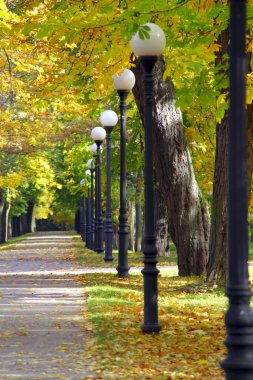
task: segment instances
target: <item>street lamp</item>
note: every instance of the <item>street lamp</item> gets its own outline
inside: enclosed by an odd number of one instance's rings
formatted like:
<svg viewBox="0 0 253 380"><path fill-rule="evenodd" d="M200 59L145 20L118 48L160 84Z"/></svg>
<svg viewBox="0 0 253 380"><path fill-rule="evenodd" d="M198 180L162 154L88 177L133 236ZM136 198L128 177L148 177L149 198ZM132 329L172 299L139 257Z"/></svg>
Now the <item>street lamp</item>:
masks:
<svg viewBox="0 0 253 380"><path fill-rule="evenodd" d="M86 237L87 231L87 227L86 208L86 199L85 195L83 195L81 196L80 213L80 234L83 241L87 244L87 235ZM81 189L85 186L86 182L86 179L83 179L80 181L80 185Z"/></svg>
<svg viewBox="0 0 253 380"><path fill-rule="evenodd" d="M227 328L227 337L225 343L228 350L228 355L220 366L226 371L226 380L253 380L253 313L250 307L251 292L249 283L248 262L247 199L247 133L245 99L246 55L245 42L246 38L246 17L245 13L246 1L231 0L230 5L230 96L228 142L228 274L227 295L229 299L229 308L226 314L225 320Z"/></svg>
<svg viewBox="0 0 253 380"><path fill-rule="evenodd" d="M104 251L103 244L103 220L102 216L101 199L101 184L100 163L100 146L105 138L106 136L106 132L104 128L100 127L96 127L92 130L91 134L92 138L95 142L97 147L96 162L96 174L97 204L97 239L95 249L96 252L101 253Z"/></svg>
<svg viewBox="0 0 253 380"><path fill-rule="evenodd" d="M86 245L90 250L91 248L91 191L90 186L88 186L88 196L86 199ZM85 174L88 177L86 178L90 177L90 171L86 169ZM89 185L89 181L86 180L87 183L88 181L88 185Z"/></svg>
<svg viewBox="0 0 253 380"><path fill-rule="evenodd" d="M118 264L117 268L118 273L118 277L129 277L128 254L128 250L129 230L127 214L126 209L126 107L126 99L130 91L133 87L135 83L135 77L132 71L126 68L121 75L113 75L115 89L116 89L120 99L120 168L120 200L119 231L118 229L119 239Z"/></svg>
<svg viewBox="0 0 253 380"><path fill-rule="evenodd" d="M100 121L106 131L107 139L107 176L106 199L106 213L105 228L104 233L105 231L105 255L104 259L106 262L113 261L112 250L113 231L112 224L112 220L111 197L111 134L113 127L117 124L118 120L118 116L114 111L110 110L106 110L101 114Z"/></svg>
<svg viewBox="0 0 253 380"><path fill-rule="evenodd" d="M90 234L91 236L90 241L91 245L90 247L93 251L94 249L94 174L95 166L94 161L93 159L89 159L87 163L87 166L90 171L91 177L91 201L90 206L91 204L91 210L90 215L91 213L91 230Z"/></svg>
<svg viewBox="0 0 253 380"><path fill-rule="evenodd" d="M144 242L143 240L144 266L142 272L144 279L144 323L140 328L147 333L159 333L161 327L158 323L157 281L159 271L156 267L157 261L157 252L155 239L154 216L154 201L153 178L153 154L152 139L153 117L153 69L158 57L165 48L166 40L163 30L153 23L147 23L144 27L148 28L149 38L145 39L141 39L138 32L133 37L130 43L135 55L139 56L140 61L144 70L144 75L143 79L144 87L144 119L145 141L145 156L144 179L144 193L145 199L144 208Z"/></svg>
<svg viewBox="0 0 253 380"><path fill-rule="evenodd" d="M97 245L97 173L96 175L97 171L96 160L95 163L95 208L95 213L93 227L93 249L95 252ZM97 145L98 144L94 143L90 146L90 151L92 154L94 158L94 160L96 159L97 151Z"/></svg>

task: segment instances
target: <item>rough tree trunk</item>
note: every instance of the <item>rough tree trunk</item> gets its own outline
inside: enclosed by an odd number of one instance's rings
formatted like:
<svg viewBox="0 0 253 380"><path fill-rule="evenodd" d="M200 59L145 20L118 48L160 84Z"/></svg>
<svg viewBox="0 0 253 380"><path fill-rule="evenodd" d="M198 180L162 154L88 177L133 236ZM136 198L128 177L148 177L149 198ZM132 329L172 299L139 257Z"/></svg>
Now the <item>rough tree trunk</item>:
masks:
<svg viewBox="0 0 253 380"><path fill-rule="evenodd" d="M4 193L3 190L0 189L0 243L2 243L2 237L3 233L2 216L3 212L5 203Z"/></svg>
<svg viewBox="0 0 253 380"><path fill-rule="evenodd" d="M228 170L227 160L228 152L228 111L226 111L221 123L216 125L216 141L215 166L213 188L212 211L209 247L209 251L210 255L207 267L207 281L217 281L220 283L225 283L227 267L227 202L228 180L227 172ZM215 64L217 66L224 61L224 55L228 53L229 31L227 29L220 34L218 41L220 49L216 54ZM228 92L227 87L221 91L224 92ZM228 73L224 72L222 73L225 75Z"/></svg>
<svg viewBox="0 0 253 380"><path fill-rule="evenodd" d="M216 146L215 167L213 191L212 214L210 236L210 243L209 250L210 254L207 269L207 281L217 282L225 285L227 277L227 196L228 188L227 165L228 147L227 143L228 137L229 120L227 110L221 123L217 125L216 132ZM253 152L252 148L253 134L253 105L251 104L248 108L248 155L249 159L248 172L248 198L250 201L252 171L253 167ZM217 53L216 62L217 66L221 62L228 53L229 45L229 33L227 29L220 34L218 41L221 47L219 52ZM250 70L250 56L248 56L248 65Z"/></svg>
<svg viewBox="0 0 253 380"><path fill-rule="evenodd" d="M6 201L5 208L6 208L5 213L5 241L9 240L8 239L8 233L9 219L9 215L11 207L11 203L10 201Z"/></svg>
<svg viewBox="0 0 253 380"><path fill-rule="evenodd" d="M9 202L5 199L3 199L3 207L1 207L2 212L1 213L1 232L0 241L1 243L5 243L7 241L8 237L8 219L10 208L10 202Z"/></svg>
<svg viewBox="0 0 253 380"><path fill-rule="evenodd" d="M228 113L227 111L220 125L218 125L216 131L216 151L215 168L213 194L212 216L211 220L210 241L210 248L209 246L210 255L207 268L207 281L213 282L217 282L225 285L227 276L227 195L228 189L227 166L227 160L228 148L227 144L228 124ZM248 140L249 163L248 170L248 181L249 185L248 190L248 198L250 201L250 193L252 174L252 140ZM253 121L253 106L251 105L248 109L248 120L249 134L252 133Z"/></svg>
<svg viewBox="0 0 253 380"><path fill-rule="evenodd" d="M7 201L4 195L4 191L0 189L0 243L4 243L7 241L8 237L8 219L10 208L10 202Z"/></svg>
<svg viewBox="0 0 253 380"><path fill-rule="evenodd" d="M192 274L201 275L205 270L208 257L209 217L206 204L197 185L191 160L184 134L184 130L181 113L179 109L175 107L175 92L174 87L169 77L163 82L163 74L165 70L165 61L161 57L155 66L154 73L155 82L154 87L154 127L153 131L154 151L154 164L156 177L160 185L169 213L171 229L171 236L177 250L178 258L179 276L187 276ZM143 121L143 98L142 71L139 61L137 61L135 70L136 78L136 84L133 91Z"/></svg>
<svg viewBox="0 0 253 380"><path fill-rule="evenodd" d="M135 252L141 252L142 246L142 240L143 236L142 227L142 218L141 199L141 192L139 188L137 188L136 190L136 194L135 213Z"/></svg>
<svg viewBox="0 0 253 380"><path fill-rule="evenodd" d="M118 250L118 228L119 228L118 224L114 223L113 224L113 248L114 250Z"/></svg>
<svg viewBox="0 0 253 380"><path fill-rule="evenodd" d="M12 224L12 218L9 218L8 221L8 240L13 237Z"/></svg>
<svg viewBox="0 0 253 380"><path fill-rule="evenodd" d="M128 249L132 251L134 251L134 239L135 227L134 229L135 212L134 203L131 201L129 201L128 204L129 223L129 245Z"/></svg>
<svg viewBox="0 0 253 380"><path fill-rule="evenodd" d="M14 215L11 219L12 229L11 227L12 233L12 237L16 237L18 236L17 225L17 217L15 216Z"/></svg>
<svg viewBox="0 0 253 380"><path fill-rule="evenodd" d="M17 216L16 219L16 233L17 235L15 236L20 236L21 234L21 230L20 226L21 226L20 220L20 216Z"/></svg>
<svg viewBox="0 0 253 380"><path fill-rule="evenodd" d="M33 232L32 230L33 218L34 202L28 202L28 207L26 215L27 225L27 233Z"/></svg>
<svg viewBox="0 0 253 380"><path fill-rule="evenodd" d="M252 103L247 107L248 127L248 203L250 202L253 173L253 103ZM250 66L249 70L252 71L252 69Z"/></svg>
<svg viewBox="0 0 253 380"><path fill-rule="evenodd" d="M154 207L155 223L156 246L159 257L167 257L169 256L168 247L168 230L167 213L167 209L165 206L165 201L163 197L163 194L160 188L158 182L155 186L154 193L154 201L155 209Z"/></svg>
<svg viewBox="0 0 253 380"><path fill-rule="evenodd" d="M225 277L227 266L227 193L228 189L227 166L227 156L228 152L227 148L228 120L228 113L227 111L221 123L217 125L216 132L216 143L215 166L212 207L212 211L210 235L210 241L209 250L210 254L207 269L207 281L217 281L221 283L225 283Z"/></svg>
<svg viewBox="0 0 253 380"><path fill-rule="evenodd" d="M27 223L26 214L22 214L20 217L19 222L20 220L20 235L23 235L27 233Z"/></svg>
<svg viewBox="0 0 253 380"><path fill-rule="evenodd" d="M80 233L80 209L78 209L75 214L75 229L78 234Z"/></svg>

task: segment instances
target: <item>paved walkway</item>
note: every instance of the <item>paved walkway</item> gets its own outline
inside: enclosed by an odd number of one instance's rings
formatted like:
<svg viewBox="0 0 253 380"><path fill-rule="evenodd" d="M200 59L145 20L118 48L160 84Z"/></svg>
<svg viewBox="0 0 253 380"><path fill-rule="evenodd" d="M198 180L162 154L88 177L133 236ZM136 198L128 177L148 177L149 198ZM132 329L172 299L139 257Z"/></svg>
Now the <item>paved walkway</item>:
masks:
<svg viewBox="0 0 253 380"><path fill-rule="evenodd" d="M35 233L11 249L0 251L0 380L11 379L34 380L57 379L73 379L77 380L98 378L91 370L88 364L83 362L82 357L87 341L91 337L89 331L83 325L82 314L85 308L85 303L81 286L75 279L73 275L82 271L81 267L75 264L72 252L71 234L59 232L60 233Z"/></svg>

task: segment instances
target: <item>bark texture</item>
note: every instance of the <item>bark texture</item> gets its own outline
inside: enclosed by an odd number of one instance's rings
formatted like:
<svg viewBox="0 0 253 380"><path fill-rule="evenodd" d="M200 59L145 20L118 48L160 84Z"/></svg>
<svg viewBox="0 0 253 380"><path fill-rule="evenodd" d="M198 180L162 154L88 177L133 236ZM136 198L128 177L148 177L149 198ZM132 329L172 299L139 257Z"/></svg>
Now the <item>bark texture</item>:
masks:
<svg viewBox="0 0 253 380"><path fill-rule="evenodd" d="M13 216L11 220L12 226L11 228L12 234L11 236L14 237L20 236L17 234L19 233L18 230L18 218L17 216Z"/></svg>
<svg viewBox="0 0 253 380"><path fill-rule="evenodd" d="M142 217L141 198L141 192L139 188L137 188L136 190L136 194L135 213L135 252L141 252L142 248L143 228Z"/></svg>
<svg viewBox="0 0 253 380"><path fill-rule="evenodd" d="M8 237L8 220L10 208L10 203L6 198L3 190L1 188L0 191L0 243L4 243L7 241Z"/></svg>
<svg viewBox="0 0 253 380"><path fill-rule="evenodd" d="M33 226L32 228L33 222L33 216L34 206L34 202L28 202L28 206L26 215L27 223L27 230L26 232L28 233L33 232Z"/></svg>
<svg viewBox="0 0 253 380"><path fill-rule="evenodd" d="M75 214L75 229L78 234L80 233L80 209L78 209Z"/></svg>
<svg viewBox="0 0 253 380"><path fill-rule="evenodd" d="M216 132L216 146L215 167L213 191L212 214L210 236L210 248L209 246L210 255L207 268L207 281L217 282L221 284L225 284L227 279L227 258L228 254L227 249L227 224L228 220L227 209L227 202L228 182L227 169L228 146L227 142L228 138L229 119L227 110L221 123L217 125ZM248 145L248 200L250 200L253 165L253 151L252 147L253 137L253 103L247 107ZM219 45L221 46L216 58L216 65L220 64L229 51L229 31L225 30L220 34L218 41ZM250 66L251 56L247 55L248 71L252 69ZM223 91L228 91L228 89L224 89Z"/></svg>
<svg viewBox="0 0 253 380"><path fill-rule="evenodd" d="M3 224L2 222L4 209L5 203L4 193L0 188L0 243L1 243L5 242L1 239L3 239L4 230L3 228Z"/></svg>
<svg viewBox="0 0 253 380"><path fill-rule="evenodd" d="M207 281L212 281L224 284L226 280L227 262L227 195L228 187L227 164L228 146L227 142L228 128L228 113L227 111L221 123L217 125L216 132L216 143L215 166L212 207L212 211L210 235L210 241L209 250L210 254L207 269Z"/></svg>
<svg viewBox="0 0 253 380"><path fill-rule="evenodd" d="M165 201L163 195L163 193L160 188L158 184L155 186L154 193L154 202L155 210L154 208L155 222L155 229L156 241L157 255L161 257L167 257L169 256L168 245L168 230L167 211L167 207L165 207Z"/></svg>
<svg viewBox="0 0 253 380"><path fill-rule="evenodd" d="M227 221L228 223L227 206L228 180L227 172L228 170L227 158L228 160L228 128L229 126L228 111L226 111L221 123L216 125L216 142L215 163L215 167L213 187L212 210L209 251L210 253L207 269L207 281L211 281L218 282L222 284L226 283L227 261ZM228 54L229 30L227 29L221 33L217 41L220 46L219 50L216 54L215 64L217 67L224 62L224 58ZM227 75L229 74L222 69L218 72L221 74ZM227 92L229 88L224 88L221 92Z"/></svg>
<svg viewBox="0 0 253 380"><path fill-rule="evenodd" d="M135 206L133 202L131 201L129 201L128 204L128 209L129 227L129 250L134 251L134 247L135 239L134 237L135 233L135 228L134 224L135 218Z"/></svg>
<svg viewBox="0 0 253 380"><path fill-rule="evenodd" d="M184 135L184 130L181 113L179 109L175 107L175 94L174 87L169 77L163 82L163 74L165 70L165 62L162 56L156 64L154 71L154 99L153 122L154 160L155 174L165 200L165 207L168 207L171 229L171 236L177 250L178 258L179 276L187 276L193 274L200 275L205 271L208 257L209 218L207 206L204 202L196 181L190 155ZM133 90L136 101L143 121L143 98L142 77L143 73L138 60L134 70L136 78L136 84Z"/></svg>
<svg viewBox="0 0 253 380"><path fill-rule="evenodd" d="M20 234L21 235L26 234L27 232L27 218L26 214L22 214L19 218L20 228L19 226Z"/></svg>
<svg viewBox="0 0 253 380"><path fill-rule="evenodd" d="M4 243L7 241L8 237L8 217L10 209L10 203L3 197L1 200L1 204L0 209L1 217L0 221L1 225L0 231L1 229L0 242L0 243Z"/></svg>
<svg viewBox="0 0 253 380"><path fill-rule="evenodd" d="M253 103L252 103L247 107L248 125L248 202L250 202L251 194L252 183L253 171ZM249 69L252 71L252 68Z"/></svg>
<svg viewBox="0 0 253 380"><path fill-rule="evenodd" d="M250 202L252 186L253 170L253 101L251 104L247 106L247 112L248 132L248 202ZM252 53L248 53L247 56L247 72L250 73L253 71L252 62ZM252 40L252 34L253 33L249 34Z"/></svg>

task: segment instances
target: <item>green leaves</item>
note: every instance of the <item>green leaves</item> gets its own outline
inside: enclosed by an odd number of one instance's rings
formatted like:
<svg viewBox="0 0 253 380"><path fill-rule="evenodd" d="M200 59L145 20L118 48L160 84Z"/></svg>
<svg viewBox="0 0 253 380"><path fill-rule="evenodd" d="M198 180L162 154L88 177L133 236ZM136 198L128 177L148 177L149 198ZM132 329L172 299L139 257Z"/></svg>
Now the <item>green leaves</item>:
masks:
<svg viewBox="0 0 253 380"><path fill-rule="evenodd" d="M148 39L150 39L150 33L149 35L150 27L146 25L142 25L139 29L138 33L141 40Z"/></svg>
<svg viewBox="0 0 253 380"><path fill-rule="evenodd" d="M15 20L11 23L2 23L9 31L0 42L9 54L13 72L12 81L18 112L22 117L17 116L12 109L9 114L0 111L3 122L4 136L11 136L11 144L23 149L27 146L32 149L49 148L53 159L58 160L55 146L64 139L66 150L63 155L64 164L60 169L61 183L65 188L66 195L73 199L79 195L78 185L85 169L84 160L90 156L86 147L90 145L89 134L90 126L98 122L100 111L106 107L115 109L118 105L111 76L122 71L124 67L131 67L130 58L132 53L129 42L137 31L141 40L150 40L150 28L146 23L152 21L164 29L167 40L167 46L164 52L167 67L164 75L172 77L176 90L177 104L182 110L184 119L187 120L188 134L194 154L194 163L203 162L203 154L199 155L199 147L204 146L210 156L215 128L215 121L220 120L227 106L226 99L218 99L219 94L226 86L226 64L225 59L219 68L215 69L215 56L220 47L217 42L217 36L221 30L227 27L228 15L228 7L225 0L217 2L210 0L198 4L192 0L175 0L148 2L144 0L123 1L109 0L92 1L52 0L45 2L23 0L22 11L17 13L18 4L13 13L4 7L1 11L7 12L6 17ZM141 150L143 145L143 132L138 114L131 103L127 116L127 131L128 135L127 154L128 176L143 171L143 158ZM113 205L118 207L119 145L119 129L115 128L113 132L114 149L112 155L113 181ZM2 93L10 91L10 76L5 56L0 64L2 72ZM208 169L213 167L213 156L207 164ZM134 193L129 185L129 200ZM248 16L251 17L252 9L248 6ZM253 98L251 89L248 93L248 99ZM3 138L3 145L10 142ZM201 137L196 131L201 129ZM207 175L209 183L211 175ZM249 26L253 23L249 19Z"/></svg>

